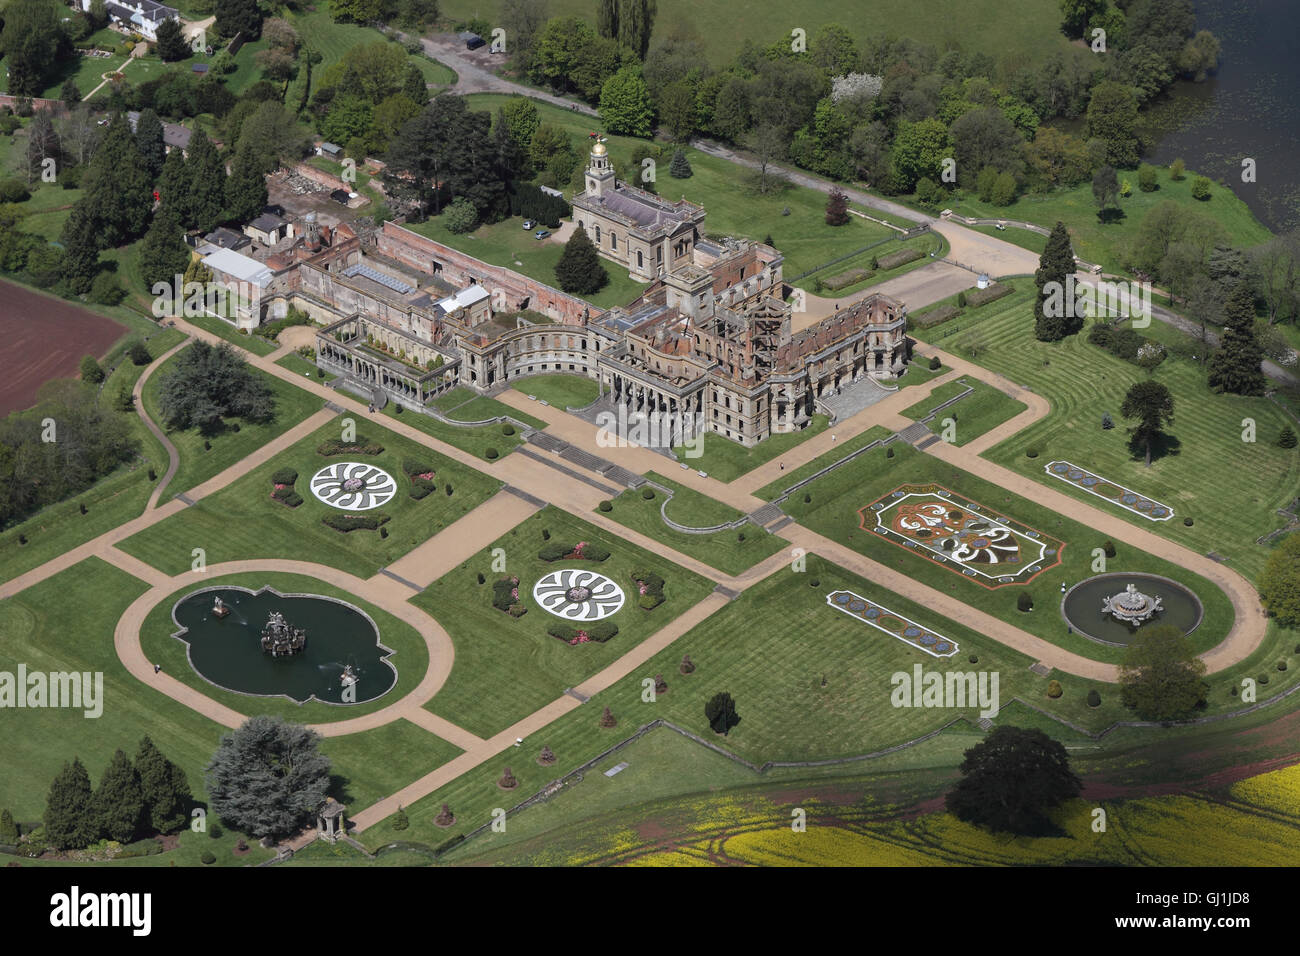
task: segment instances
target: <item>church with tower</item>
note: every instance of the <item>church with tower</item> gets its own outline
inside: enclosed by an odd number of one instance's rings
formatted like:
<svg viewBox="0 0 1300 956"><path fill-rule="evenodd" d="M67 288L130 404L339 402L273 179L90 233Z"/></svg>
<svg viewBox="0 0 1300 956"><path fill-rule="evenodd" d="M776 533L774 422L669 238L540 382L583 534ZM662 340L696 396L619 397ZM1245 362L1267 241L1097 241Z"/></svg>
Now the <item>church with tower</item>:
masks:
<svg viewBox="0 0 1300 956"><path fill-rule="evenodd" d="M630 277L642 281L651 281L692 263L694 250L705 214L703 207L683 199L673 202L617 179L604 142L598 139L592 149L585 177L585 191L572 199L575 221L582 225L601 256L627 269Z"/></svg>

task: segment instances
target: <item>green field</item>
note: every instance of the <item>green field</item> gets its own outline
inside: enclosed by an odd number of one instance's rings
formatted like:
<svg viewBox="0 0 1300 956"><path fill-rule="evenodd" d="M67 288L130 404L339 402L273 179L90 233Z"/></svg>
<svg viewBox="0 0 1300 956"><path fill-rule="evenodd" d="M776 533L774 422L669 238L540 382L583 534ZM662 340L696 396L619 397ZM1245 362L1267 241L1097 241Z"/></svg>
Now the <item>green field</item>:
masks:
<svg viewBox="0 0 1300 956"><path fill-rule="evenodd" d="M170 496L188 491L254 452L260 447L321 409L323 404L320 398L279 379L255 369L250 370L270 387L275 403L275 416L270 422L258 423L237 418L227 421L227 429L216 435L204 437L196 426L183 429L165 428L159 402L163 379L169 374L184 350L156 370L145 385L142 397L146 413L158 425L177 448L180 458L179 468L163 494Z"/></svg>
<svg viewBox="0 0 1300 956"><path fill-rule="evenodd" d="M949 247L946 239L938 233L930 233L903 240L885 243L844 261L828 266L798 280L794 284L808 291L827 297L846 298L862 290L907 273L930 263L930 256L942 257L948 255ZM860 269L870 271L870 261L898 252L904 249L914 249L923 254L921 258L887 270L877 269L871 276L837 289L826 288L818 292L815 285L819 281L826 282L851 271Z"/></svg>
<svg viewBox="0 0 1300 956"><path fill-rule="evenodd" d="M514 388L522 394L532 396L562 410L569 408L581 408L591 404L599 397L600 386L597 381L579 375L547 374L530 376L524 379L514 379Z"/></svg>
<svg viewBox="0 0 1300 956"><path fill-rule="evenodd" d="M506 435L502 424L483 426L460 426L448 424L415 410L400 412L400 421L446 443L485 460L495 460L487 454L490 449L495 449L499 455L504 455L523 442L517 429L513 435ZM393 418L399 418L395 403L390 402L383 408L382 415Z"/></svg>
<svg viewBox="0 0 1300 956"><path fill-rule="evenodd" d="M412 600L444 625L455 643L456 657L448 683L425 707L479 736L489 737L561 696L566 688L575 686L624 654L707 595L713 583L554 508L547 508L520 524L462 566L444 576ZM625 605L610 618L620 629L611 640L570 646L545 631L556 619L531 601L532 587L542 575L567 567L587 567L611 579L625 591ZM599 541L611 552L611 558L599 563L541 561L536 554L544 544L543 529L557 542ZM530 609L518 620L492 606L492 583L508 574L519 578L520 599ZM637 606L636 586L629 576L634 569L650 569L665 578L664 603L648 611ZM492 571L493 548L505 549L506 572ZM486 583L476 583L481 572Z"/></svg>
<svg viewBox="0 0 1300 956"><path fill-rule="evenodd" d="M710 476L726 483L787 452L828 427L829 419L825 414L813 414L810 424L801 431L772 434L754 447L746 447L712 431L703 433L702 454L698 457L686 457L687 451L695 451L678 445L673 448L674 455L693 469L704 471Z"/></svg>
<svg viewBox="0 0 1300 956"><path fill-rule="evenodd" d="M660 510L664 503L663 494L656 491L653 499L644 499L642 489L628 489L612 501L613 509L606 517L657 540L726 574L738 574L781 549L785 542L752 523L707 534L693 534L675 530L664 523ZM710 527L744 517L741 512L651 471L647 476L650 480L671 488L674 494L664 510L672 520L689 527Z"/></svg>
<svg viewBox="0 0 1300 956"><path fill-rule="evenodd" d="M958 396L962 396L955 404L945 407L929 424L931 431L942 436L945 430L945 419L952 419L953 445L964 445L1024 411L1027 405L978 380L968 380L963 378L938 387L927 398L902 411L903 416L919 420L929 415L939 405Z"/></svg>
<svg viewBox="0 0 1300 956"><path fill-rule="evenodd" d="M887 449L874 449L812 483L786 501L782 508L801 524L906 575L1072 652L1097 660L1119 662L1123 651L1068 632L1059 612L1058 585L1074 583L1092 576L1092 549L1102 546L1105 536L1040 504L1016 496L898 441L893 459L885 457ZM987 508L996 508L1011 519L1063 542L1059 564L1046 569L1027 584L1012 584L991 588L861 527L858 511L903 484L926 484L934 482ZM1140 570L1180 580L1198 595L1204 606L1204 619L1189 638L1199 654L1220 642L1235 619L1229 600L1216 586L1173 563L1119 542L1117 557L1108 559L1107 571ZM1031 612L1018 611L1017 599L1024 592L1035 602Z"/></svg>
<svg viewBox="0 0 1300 956"><path fill-rule="evenodd" d="M836 445L831 451L826 452L804 465L781 474L779 478L755 492L755 496L772 502L787 489L800 482L806 480L831 464L844 458L853 452L873 442L887 438L892 433L884 426L873 426L862 433Z"/></svg>
<svg viewBox="0 0 1300 956"><path fill-rule="evenodd" d="M386 450L373 458L359 454L327 458L318 454L315 447L322 441L339 438L340 426L336 420L196 505L125 540L122 548L172 575L190 569L193 547L204 547L208 565L243 559L285 557L319 562L364 577L368 577L469 512L497 491L498 482L370 422L359 423L357 437L379 441ZM389 515L386 538L377 530L336 531L322 523L322 517L340 512L313 497L308 486L312 475L329 463L350 460L368 461L386 470L398 483L397 495L373 513ZM434 466L439 490L418 502L406 493L410 485L401 468L404 459L414 459ZM304 501L292 509L270 498L272 473L285 465L298 471L296 489ZM442 487L450 483L454 495L446 495Z"/></svg>
<svg viewBox="0 0 1300 956"><path fill-rule="evenodd" d="M1225 187L1214 183L1211 198L1203 202L1191 198L1191 186L1197 174L1189 170L1182 181L1171 180L1167 169L1161 168L1158 174L1159 189L1147 194L1138 189L1136 170L1119 170L1121 183L1127 180L1132 186L1132 194L1118 200L1125 217L1117 223L1103 224L1097 218L1097 206L1089 183L1044 194L1027 194L1006 208L980 202L972 193L946 204L957 214L976 218L1013 219L1029 222L1050 229L1060 220L1068 226L1075 255L1088 262L1101 264L1107 273L1123 272L1121 249L1136 236L1143 216L1161 202L1173 201L1214 218L1223 229L1228 244L1240 248L1248 248L1268 240L1272 234L1254 216L1248 206ZM1003 232L987 226L978 229L1039 253L1046 238L1010 226Z"/></svg>
<svg viewBox="0 0 1300 956"><path fill-rule="evenodd" d="M938 4L920 5L903 0L832 0L789 7L771 6L747 6L742 10L723 3L702 4L688 0L660 0L650 47L674 30L690 30L703 45L708 59L719 69L739 52L746 39L760 46L790 41L792 27L805 29L811 43L822 24L840 23L854 35L859 44L878 36L907 37L939 48L981 49L1017 68L1026 61L1037 62L1051 52L1071 49L1059 30L1060 16L1057 5L1036 0L950 0ZM481 16L495 23L501 8L500 0L472 3L467 0L453 0L441 7L443 14L453 20ZM548 17L578 16L595 25L595 7L587 0L552 0L547 9Z"/></svg>
<svg viewBox="0 0 1300 956"><path fill-rule="evenodd" d="M466 401L443 409L443 414L454 421L475 422L485 421L492 418L505 416L535 429L543 429L548 426L546 422L522 412L511 406L486 396L478 396L471 393L471 397Z"/></svg>
<svg viewBox="0 0 1300 956"><path fill-rule="evenodd" d="M978 309L979 322L937 342L960 355L974 342L981 346L976 361L1050 399L1053 411L1044 419L986 453L991 460L1202 553L1213 551L1227 558L1230 566L1253 578L1262 568L1268 552L1254 540L1283 525L1275 510L1293 499L1300 481L1300 451L1277 448L1274 441L1288 416L1268 399L1214 394L1207 390L1200 363L1171 357L1156 368L1153 378L1169 387L1176 405L1170 453L1155 459L1149 469L1127 450L1127 422L1118 413L1125 391L1147 373L1087 342L1085 332L1058 343L1041 343L1033 337L1029 292L1021 292ZM1045 474L1045 463L1061 458L1172 506L1176 516L1168 522L1151 522ZM1155 320L1142 334L1168 340L1180 334ZM1256 421L1257 442L1242 442L1243 419ZM1100 417L1109 411L1116 427L1103 431ZM1040 453L1036 460L1024 455L1032 447ZM1194 518L1192 528L1181 523L1183 516Z"/></svg>

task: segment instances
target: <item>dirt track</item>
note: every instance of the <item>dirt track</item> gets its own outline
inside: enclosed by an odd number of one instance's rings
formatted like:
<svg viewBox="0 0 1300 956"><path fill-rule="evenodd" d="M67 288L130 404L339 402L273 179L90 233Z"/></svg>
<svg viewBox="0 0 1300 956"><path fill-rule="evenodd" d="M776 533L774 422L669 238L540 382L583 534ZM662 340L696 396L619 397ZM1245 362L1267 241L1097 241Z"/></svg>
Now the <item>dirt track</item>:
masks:
<svg viewBox="0 0 1300 956"><path fill-rule="evenodd" d="M127 330L119 323L73 304L8 281L0 280L0 366L5 373L0 380L0 416L34 405L39 386L54 378L76 376L81 358L88 354L101 357Z"/></svg>

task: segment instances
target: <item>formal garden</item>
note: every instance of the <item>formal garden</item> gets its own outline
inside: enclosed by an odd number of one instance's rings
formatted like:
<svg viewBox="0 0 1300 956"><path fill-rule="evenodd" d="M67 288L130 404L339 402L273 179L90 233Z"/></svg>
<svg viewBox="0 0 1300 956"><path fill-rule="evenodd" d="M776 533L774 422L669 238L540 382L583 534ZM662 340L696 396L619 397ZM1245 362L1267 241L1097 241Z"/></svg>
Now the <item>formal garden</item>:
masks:
<svg viewBox="0 0 1300 956"><path fill-rule="evenodd" d="M209 497L124 541L121 548L173 575L189 570L194 559L193 548L203 548L207 565L244 559L285 557L315 561L365 578L371 575L477 507L498 490L499 484L481 473L435 453L372 422L354 422L355 433L347 443L339 437L349 419L341 418L328 424ZM338 476L351 464L384 474L391 484L370 484L347 503L366 507L343 511L327 501L342 496L350 475Z"/></svg>

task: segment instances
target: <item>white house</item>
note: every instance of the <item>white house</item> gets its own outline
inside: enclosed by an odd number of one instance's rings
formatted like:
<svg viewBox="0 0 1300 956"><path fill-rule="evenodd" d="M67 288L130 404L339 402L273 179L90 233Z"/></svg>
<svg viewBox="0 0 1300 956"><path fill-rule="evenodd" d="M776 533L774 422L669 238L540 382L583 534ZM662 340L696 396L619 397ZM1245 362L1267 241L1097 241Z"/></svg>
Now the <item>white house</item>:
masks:
<svg viewBox="0 0 1300 956"><path fill-rule="evenodd" d="M168 19L182 20L178 10L154 0L108 0L106 7L111 22L129 30L134 30L150 41L156 40L156 31L159 24ZM81 10L89 12L91 0L80 0Z"/></svg>

